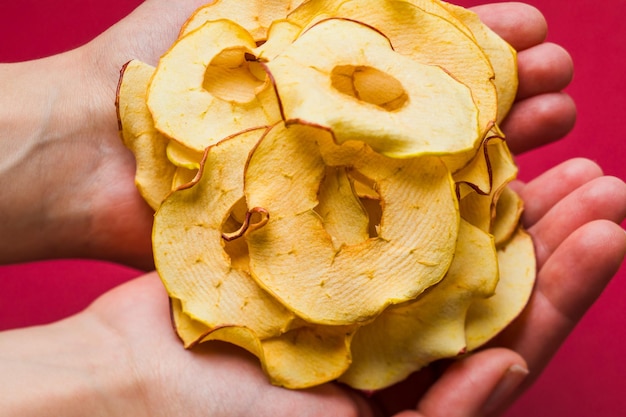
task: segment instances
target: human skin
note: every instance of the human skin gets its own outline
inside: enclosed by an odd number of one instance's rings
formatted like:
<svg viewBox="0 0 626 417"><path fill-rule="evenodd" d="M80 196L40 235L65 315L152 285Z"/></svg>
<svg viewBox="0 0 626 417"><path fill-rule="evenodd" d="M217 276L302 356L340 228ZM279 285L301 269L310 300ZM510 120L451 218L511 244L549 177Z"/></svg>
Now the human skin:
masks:
<svg viewBox="0 0 626 417"><path fill-rule="evenodd" d="M17 415L85 415L93 408L93 415L219 415L223 414L288 415L369 415L369 400L387 415L397 412L422 416L475 416L497 412L520 393L537 375L619 266L626 250L624 231L617 225L624 217L625 198L624 183L603 175L599 167L585 160L575 160L518 189L527 203L524 223L535 239L540 267L537 288L525 313L486 350L455 362L433 377L426 371L424 388L402 384L367 400L332 384L305 391L287 391L268 385L253 357L225 345L207 346L194 352L182 350L170 329L165 292L154 273L135 280L103 296L85 312L53 325L17 330L0 334L0 359L6 372L0 378L3 407ZM5 263L44 258L78 256L111 260L151 269L150 234L152 212L139 197L133 183L134 161L118 137L113 100L120 66L131 57L154 63L175 37L179 25L200 2L148 0L130 16L86 46L62 55L31 62L0 66L0 79L7 90L0 98L0 142L6 149L0 156L0 183L5 197L0 202L0 236L11 237L0 241L0 261ZM477 8L482 18L519 50L520 86L517 104L503 125L510 147L518 153L561 137L571 128L576 111L568 95L560 92L571 80L572 66L568 54L556 45L543 42L547 27L538 11L511 3ZM499 385L498 401L489 398ZM541 65L548 58L551 66Z"/></svg>

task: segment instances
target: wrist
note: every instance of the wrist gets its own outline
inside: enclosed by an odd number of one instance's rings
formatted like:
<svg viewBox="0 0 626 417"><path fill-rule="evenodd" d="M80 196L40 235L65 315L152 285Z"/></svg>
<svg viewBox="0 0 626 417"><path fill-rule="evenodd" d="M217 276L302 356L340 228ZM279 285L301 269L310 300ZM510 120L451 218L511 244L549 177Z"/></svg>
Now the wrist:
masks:
<svg viewBox="0 0 626 417"><path fill-rule="evenodd" d="M74 52L51 57L17 64L5 64L0 67L0 80L3 86L3 94L0 98L0 144L5 151L0 155L0 184L4 197L0 203L0 212L3 218L0 234L8 238L0 240L0 262L14 262L45 257L64 256L60 252L66 249L65 241L71 241L71 228L66 227L69 219L80 219L82 215L75 206L70 205L66 193L78 180L72 177L74 165L69 159L80 144L71 142L79 126L76 119L81 112L75 110L77 69L71 64Z"/></svg>
<svg viewBox="0 0 626 417"><path fill-rule="evenodd" d="M73 257L99 258L128 263L139 256L131 250L149 252L149 223L152 213L144 208L133 183L134 165L131 154L124 149L118 134L114 107L116 75L103 73L91 47L86 46L66 53L30 62L0 65L0 81L4 94L0 96L0 145L5 151L0 154L0 185L4 197L0 203L0 237L0 264L50 258ZM135 213L142 208L146 225L141 232L119 230L116 223L124 212ZM126 246L118 244L121 239L128 242Z"/></svg>

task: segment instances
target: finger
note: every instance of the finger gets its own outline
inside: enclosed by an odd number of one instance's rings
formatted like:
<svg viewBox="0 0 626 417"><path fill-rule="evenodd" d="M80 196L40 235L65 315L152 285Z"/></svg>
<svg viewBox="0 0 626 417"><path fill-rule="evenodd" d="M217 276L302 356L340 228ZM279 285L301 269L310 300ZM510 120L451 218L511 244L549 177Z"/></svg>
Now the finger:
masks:
<svg viewBox="0 0 626 417"><path fill-rule="evenodd" d="M547 171L533 180L521 187L517 190L520 196L525 203L524 208L523 220L524 226L528 228L536 223L554 206L565 197L576 189L589 182L603 175L601 168L595 163L590 160L582 158L576 158L567 161Z"/></svg>
<svg viewBox="0 0 626 417"><path fill-rule="evenodd" d="M533 96L547 93L558 92L564 89L572 80L574 68L572 59L569 53L562 47L553 43L543 43L518 53L518 72L519 84L517 96L517 100L521 100Z"/></svg>
<svg viewBox="0 0 626 417"><path fill-rule="evenodd" d="M606 176L592 180L583 185L561 200L552 208L536 223L528 229L533 236L535 246L538 269L540 268L565 239L577 229L587 223L597 220L608 220L619 224L626 215L626 184L618 178Z"/></svg>
<svg viewBox="0 0 626 417"><path fill-rule="evenodd" d="M573 100L566 93L547 93L522 100L517 102L502 124L502 129L506 136L507 142L513 153L518 154L558 140L570 132L574 125L576 118L576 108Z"/></svg>
<svg viewBox="0 0 626 417"><path fill-rule="evenodd" d="M578 229L565 240L548 260L540 272L537 289L551 304L559 313L573 323L577 322L596 299L620 266L626 253L626 234L620 226L613 222L605 220L598 220L589 223Z"/></svg>
<svg viewBox="0 0 626 417"><path fill-rule="evenodd" d="M461 359L450 366L441 377L420 400L416 412L406 412L400 413L395 417L467 417L487 415L500 408L501 403L508 403L508 399L515 391L528 373L525 361L516 353L507 349L495 348L478 352Z"/></svg>
<svg viewBox="0 0 626 417"><path fill-rule="evenodd" d="M521 51L541 43L545 40L547 33L547 24L545 18L539 10L532 6L523 3L511 2L509 3L496 3L474 7L470 9L477 13L481 20L483 22L518 51Z"/></svg>
<svg viewBox="0 0 626 417"><path fill-rule="evenodd" d="M626 235L620 226L610 221L599 220L584 225L566 238L550 257L538 274L536 289L522 315L493 342L500 346L505 346L518 352L526 359L532 374L526 384L530 383L543 369L582 316L595 301L619 268L626 253Z"/></svg>

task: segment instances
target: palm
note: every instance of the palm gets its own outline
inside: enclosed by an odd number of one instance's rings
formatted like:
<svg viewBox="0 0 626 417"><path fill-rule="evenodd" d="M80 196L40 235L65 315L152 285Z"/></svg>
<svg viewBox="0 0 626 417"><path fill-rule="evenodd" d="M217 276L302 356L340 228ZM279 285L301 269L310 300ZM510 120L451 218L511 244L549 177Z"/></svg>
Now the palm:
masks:
<svg viewBox="0 0 626 417"><path fill-rule="evenodd" d="M202 416L206 415L219 416L247 415L266 416L342 416L355 415L355 410L360 406L365 414L358 414L363 417L367 417L365 402L356 400L356 396L332 384L328 384L307 390L291 391L270 385L256 360L252 356L233 346L216 342L203 345L193 351L185 350L175 335L170 320L167 295L156 274L152 273L123 285L102 296L87 310L87 314L94 314L114 331L128 353L134 368L141 377L143 401L147 406L146 414L157 417L171 415Z"/></svg>

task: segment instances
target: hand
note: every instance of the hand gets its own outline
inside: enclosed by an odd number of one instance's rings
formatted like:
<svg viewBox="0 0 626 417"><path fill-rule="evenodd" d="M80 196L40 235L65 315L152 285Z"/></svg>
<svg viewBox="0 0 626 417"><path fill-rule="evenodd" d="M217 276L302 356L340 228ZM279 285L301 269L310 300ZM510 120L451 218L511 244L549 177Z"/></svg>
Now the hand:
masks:
<svg viewBox="0 0 626 417"><path fill-rule="evenodd" d="M154 417L184 416L193 417L209 416L310 417L373 417L365 400L350 391L331 383L308 390L287 390L269 384L256 359L235 346L218 343L207 343L194 350L185 350L173 331L170 320L167 295L156 273L151 273L122 285L100 297L84 312L54 324L10 331L0 333L0 392L0 407L5 417L85 416L83 415Z"/></svg>
<svg viewBox="0 0 626 417"><path fill-rule="evenodd" d="M524 225L534 238L538 267L537 284L528 305L517 320L483 350L454 363L448 368L441 364L415 375L412 380L378 394L377 401L388 414L418 403L417 412L404 412L401 417L416 416L428 417L451 416L467 417L497 415L534 381L587 310L597 298L620 266L626 254L626 234L619 224L626 216L626 184L618 178L604 176L597 165L585 159L574 159L556 167L527 184L517 184L518 190L525 202ZM495 396L491 396L497 386L499 390Z"/></svg>
<svg viewBox="0 0 626 417"><path fill-rule="evenodd" d="M174 40L181 24L203 0L147 0L127 17L88 44L71 52L32 62L0 65L0 80L6 80L7 89L0 98L0 125L8 127L0 132L0 143L6 151L0 157L0 185L5 197L0 204L3 221L0 225L0 235L12 237L0 243L0 263L6 263L56 257L86 257L104 259L147 269L153 267L150 238L153 213L140 197L134 185L134 157L123 145L118 135L114 104L115 91L121 66L133 57L153 64ZM545 20L535 9L519 4L496 4L477 8L482 18L519 50L520 84L519 100L503 127L513 150L519 152L559 138L572 127L576 109L567 95L558 92L571 80L572 66L568 54L556 45L543 43L546 31Z"/></svg>

